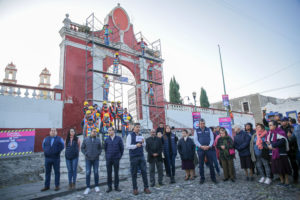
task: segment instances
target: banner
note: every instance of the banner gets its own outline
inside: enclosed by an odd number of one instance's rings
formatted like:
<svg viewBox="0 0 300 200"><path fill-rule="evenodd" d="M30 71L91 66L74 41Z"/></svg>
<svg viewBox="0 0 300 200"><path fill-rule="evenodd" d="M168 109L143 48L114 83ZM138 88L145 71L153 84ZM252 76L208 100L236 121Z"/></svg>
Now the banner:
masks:
<svg viewBox="0 0 300 200"><path fill-rule="evenodd" d="M26 129L24 130L14 130L0 131L0 157L12 156L17 155L23 155L30 154L34 152L35 131L34 129Z"/></svg>
<svg viewBox="0 0 300 200"><path fill-rule="evenodd" d="M229 96L227 95L222 95L223 104L225 107L229 106Z"/></svg>
<svg viewBox="0 0 300 200"><path fill-rule="evenodd" d="M196 129L199 127L199 122L201 118L201 116L200 112L194 112L192 113L193 119L193 128Z"/></svg>
<svg viewBox="0 0 300 200"><path fill-rule="evenodd" d="M230 117L227 117L223 118L219 118L219 126L225 128L229 136L230 135L232 138L232 132L231 119Z"/></svg>
<svg viewBox="0 0 300 200"><path fill-rule="evenodd" d="M129 80L128 77L124 77L120 76L122 77L114 77L114 80L120 81L121 82L128 83Z"/></svg>

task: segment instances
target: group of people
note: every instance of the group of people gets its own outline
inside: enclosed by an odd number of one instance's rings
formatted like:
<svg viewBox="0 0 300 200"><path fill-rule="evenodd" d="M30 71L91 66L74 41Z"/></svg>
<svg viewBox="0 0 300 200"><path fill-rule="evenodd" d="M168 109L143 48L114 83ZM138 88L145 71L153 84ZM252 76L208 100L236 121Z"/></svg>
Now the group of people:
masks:
<svg viewBox="0 0 300 200"><path fill-rule="evenodd" d="M156 185L155 174L157 170L159 185L164 185L163 180L164 174L163 169L164 167L166 176L170 178L170 184L175 183L175 160L178 152L182 161L182 169L186 171L184 180L194 180L195 176L195 166L199 162L200 184L205 183L204 168L205 163L209 168L211 181L217 184L216 173L220 176L220 169L219 164L223 169L224 181L230 180L235 183L236 176L234 164L235 152L238 151L240 159L241 168L245 170L245 181L254 181L254 172L260 177L258 182L264 184L271 184L273 179L278 175L280 180L279 185L285 186L289 186L289 175L293 174L294 182L298 183L298 169L300 158L299 148L300 144L300 126L287 118L269 121L266 126L261 123L257 123L254 131L252 124L247 123L244 128L238 125L234 126L233 135L230 135L224 127L206 127L204 119L200 119L198 128L194 130L193 136L187 129L182 131L182 136L180 140L172 130L170 126L160 123L158 128L150 130L150 136L146 139L140 133L140 124L135 122L132 132L128 133L125 144L125 148L129 150L130 171L132 179L133 195L138 195L137 174L139 170L141 172L144 188L144 192L147 194L151 193L149 189L146 160L144 156L144 148L148 154L150 185L152 187ZM98 173L99 165L99 158L104 148L105 153L107 173L107 188L106 192L112 192L112 168L114 168L114 187L115 191L122 191L119 187L119 168L120 160L124 152L124 146L122 138L116 135L114 127L108 127L108 136L102 144L97 134L97 127L91 128L91 134L85 136L82 145L74 129L70 129L65 141L57 135L56 129L51 129L50 136L46 137L43 142L43 147L45 155L45 186L42 191L50 189L50 181L51 169L53 165L55 176L55 190L59 190L59 180L60 152L65 148L65 154L68 171L69 183L69 189L75 189L78 159L80 150L84 154L86 162L86 189L83 194L87 194L91 191L90 181L91 169L93 168L95 184L95 191L99 193L99 177ZM300 125L300 111L298 114L298 122Z"/></svg>
<svg viewBox="0 0 300 200"><path fill-rule="evenodd" d="M84 107L83 111L84 117L82 121L83 132L84 138L90 135L93 128L96 128L97 134L102 133L102 139L103 145L106 138L107 139L109 134L108 133L108 128L114 126L117 131L122 131L122 137L127 136L129 129L130 124L132 121L132 117L126 108L123 109L119 100L116 105L114 101L112 101L109 107L107 101L104 101L102 106L100 109L97 104L90 106L86 100L84 103ZM121 129L120 127L121 124Z"/></svg>

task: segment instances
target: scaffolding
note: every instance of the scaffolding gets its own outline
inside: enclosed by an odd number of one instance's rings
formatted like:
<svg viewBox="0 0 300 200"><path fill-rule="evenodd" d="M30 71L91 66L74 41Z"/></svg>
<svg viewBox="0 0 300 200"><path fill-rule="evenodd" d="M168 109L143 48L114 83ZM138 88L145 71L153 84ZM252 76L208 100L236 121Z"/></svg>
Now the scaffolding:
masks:
<svg viewBox="0 0 300 200"><path fill-rule="evenodd" d="M103 75L107 75L115 77L119 77L122 75L103 71L103 67L105 63L102 64L102 70L95 69L95 66L93 62L93 57L95 54L96 46L104 47L113 51L118 52L120 48L120 44L118 44L111 42L110 45L105 45L104 39L103 28L104 24L100 20L95 17L94 13L87 17L86 22L86 27L88 27L88 30L86 34L86 44L85 55L86 59L85 68L86 73L85 82L85 99L89 101L96 102L103 102L103 99L97 99L93 98L92 94L94 94L95 90L99 89L103 85L100 85L96 88L93 87L93 78L98 78L100 83L103 82L104 78ZM112 33L118 33L118 29L114 28ZM116 34L112 34L111 41L115 39ZM90 50L91 54L88 54Z"/></svg>
<svg viewBox="0 0 300 200"><path fill-rule="evenodd" d="M136 111L137 119L140 120L140 112L144 112L142 121L145 123L140 125L143 127L149 127L149 118L152 118L152 124L158 124L160 119L159 117L162 112L164 112L164 102L165 98L163 73L161 47L160 39L151 43L140 31L132 37L130 41L130 45L127 44L131 50L122 47L122 43L117 40L119 36L119 30L113 26L110 41L110 45L105 44L104 39L103 28L104 24L94 16L93 12L86 20L86 27L90 28L86 36L86 60L85 67L86 71L85 86L85 97L88 101L97 102L103 102L103 98L96 99L91 95L100 90L98 90L101 85L93 86L93 79L99 79L99 82L103 82L104 78L103 75L109 75L109 78L113 91L110 90L110 96L112 96L113 101L121 101L123 106L124 100L123 85L130 85L134 87L136 100ZM103 66L107 66L107 59L103 60L101 67L97 66L93 59L94 54L98 47L101 47L114 53L116 52L120 52L128 54L133 58L133 64L134 68L133 81L131 77L132 73L128 74L129 70L125 70L123 65L119 64L120 69L118 74L113 74L111 65L106 72L103 70ZM154 93L154 105L150 104L146 89L148 88L151 81L153 83ZM147 61L153 61L154 66L152 74L152 80L149 80L148 73L148 65ZM146 43L145 52L143 56L141 53L140 45L136 42L142 38ZM136 80L139 76L141 82L139 85ZM122 80L122 79L128 77L128 82ZM138 94L139 87L141 90L141 95ZM158 67L157 64L161 64L161 67ZM159 94L164 94L163 96L159 96ZM122 57L120 57L120 61L122 61ZM140 68L140 74L138 74L139 70Z"/></svg>

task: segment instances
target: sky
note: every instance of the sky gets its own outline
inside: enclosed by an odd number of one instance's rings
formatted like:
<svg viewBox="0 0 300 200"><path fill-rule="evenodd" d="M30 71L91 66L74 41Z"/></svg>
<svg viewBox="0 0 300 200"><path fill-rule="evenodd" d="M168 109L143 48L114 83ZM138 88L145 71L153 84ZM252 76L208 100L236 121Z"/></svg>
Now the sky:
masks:
<svg viewBox="0 0 300 200"><path fill-rule="evenodd" d="M0 0L0 80L4 79L4 69L11 61L16 64L18 70L17 75L18 84L38 86L39 80L39 75L43 68L47 67L51 73L51 87L58 85L60 52L59 46L61 38L58 32L63 25L65 14L69 13L71 21L84 24L87 17L94 12L96 17L103 21L107 14L119 3L127 12L133 25L135 33L141 31L149 41L161 40L164 72L165 97L169 100L169 84L171 77L175 77L180 86L180 93L188 104L186 95L192 100L192 91L197 92L197 100L198 102L201 86L206 90L210 103L222 101L223 87L218 44L220 45L226 86L226 91L230 98L238 97L254 93L281 98L296 97L300 96L300 5L300 0L194 0L147 0L118 0L87 0L83 1L69 0L25 0Z"/></svg>

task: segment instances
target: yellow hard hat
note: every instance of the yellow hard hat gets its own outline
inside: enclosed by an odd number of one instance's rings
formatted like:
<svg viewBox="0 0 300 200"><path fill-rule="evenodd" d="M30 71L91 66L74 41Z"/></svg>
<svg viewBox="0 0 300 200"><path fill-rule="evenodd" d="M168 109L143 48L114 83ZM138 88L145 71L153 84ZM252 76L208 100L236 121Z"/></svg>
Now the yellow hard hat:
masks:
<svg viewBox="0 0 300 200"><path fill-rule="evenodd" d="M108 78L110 76L106 75L105 74L105 78Z"/></svg>
<svg viewBox="0 0 300 200"><path fill-rule="evenodd" d="M100 113L96 113L96 117L99 117L100 115Z"/></svg>
<svg viewBox="0 0 300 200"><path fill-rule="evenodd" d="M85 112L87 113L85 114L91 114L91 111L89 110Z"/></svg>
<svg viewBox="0 0 300 200"><path fill-rule="evenodd" d="M110 114L106 113L105 112L104 117L109 117L109 115Z"/></svg>
<svg viewBox="0 0 300 200"><path fill-rule="evenodd" d="M111 103L114 103L114 101L111 101Z"/></svg>
<svg viewBox="0 0 300 200"><path fill-rule="evenodd" d="M89 104L87 100L86 102L85 100L84 105L88 105Z"/></svg>
<svg viewBox="0 0 300 200"><path fill-rule="evenodd" d="M119 55L118 51L116 54L115 52L115 55Z"/></svg>
<svg viewBox="0 0 300 200"><path fill-rule="evenodd" d="M121 103L119 100L117 103Z"/></svg>
<svg viewBox="0 0 300 200"><path fill-rule="evenodd" d="M129 116L127 116L127 120L130 120L132 118Z"/></svg>
<svg viewBox="0 0 300 200"><path fill-rule="evenodd" d="M107 101L103 101L103 104L107 104Z"/></svg>
<svg viewBox="0 0 300 200"><path fill-rule="evenodd" d="M99 132L99 128L96 128L96 131Z"/></svg>
<svg viewBox="0 0 300 200"><path fill-rule="evenodd" d="M152 85L152 82L150 82L150 85Z"/></svg>
<svg viewBox="0 0 300 200"><path fill-rule="evenodd" d="M151 65L153 62L154 61L150 61Z"/></svg>
<svg viewBox="0 0 300 200"><path fill-rule="evenodd" d="M95 108L93 106L89 106L88 109L90 109L90 110Z"/></svg>

